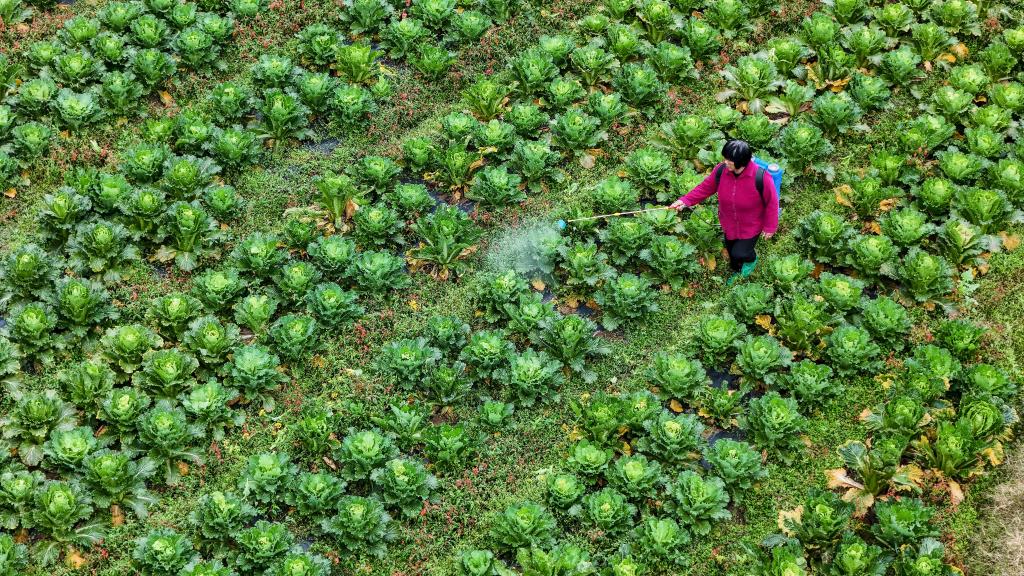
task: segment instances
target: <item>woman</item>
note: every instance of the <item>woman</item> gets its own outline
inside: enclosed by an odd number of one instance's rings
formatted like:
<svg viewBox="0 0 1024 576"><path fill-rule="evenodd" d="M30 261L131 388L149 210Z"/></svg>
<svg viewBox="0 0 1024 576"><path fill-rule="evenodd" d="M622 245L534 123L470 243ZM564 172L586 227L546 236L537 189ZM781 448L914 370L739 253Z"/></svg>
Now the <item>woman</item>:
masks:
<svg viewBox="0 0 1024 576"><path fill-rule="evenodd" d="M723 146L722 153L724 160L698 185L671 205L674 209L692 208L711 195L718 194L718 210L719 220L725 236L725 246L729 255L730 266L734 273L728 283L734 282L738 276L747 277L752 273L757 261L755 247L759 237L771 238L778 228L779 202L773 179L753 163L751 149L745 141L731 139ZM760 172L762 192L758 191L757 181Z"/></svg>

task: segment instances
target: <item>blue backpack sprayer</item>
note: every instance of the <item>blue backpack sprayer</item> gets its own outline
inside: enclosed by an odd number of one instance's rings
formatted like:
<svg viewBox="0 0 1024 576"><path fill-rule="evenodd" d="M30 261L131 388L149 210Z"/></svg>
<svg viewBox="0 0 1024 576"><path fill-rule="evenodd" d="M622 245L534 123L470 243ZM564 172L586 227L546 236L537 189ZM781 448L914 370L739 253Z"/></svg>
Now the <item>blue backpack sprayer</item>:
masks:
<svg viewBox="0 0 1024 576"><path fill-rule="evenodd" d="M771 177L780 200L779 212L781 216L781 190L784 171L777 163L764 161L754 156L753 161L757 167L757 173L755 177L755 182L763 204L767 206L767 201L763 195L763 179L766 174ZM646 212L671 209L667 206L592 216L566 220L558 220L557 225L560 230L564 230L568 223L582 221L638 214ZM724 165L719 165L714 172L716 185L719 182Z"/></svg>

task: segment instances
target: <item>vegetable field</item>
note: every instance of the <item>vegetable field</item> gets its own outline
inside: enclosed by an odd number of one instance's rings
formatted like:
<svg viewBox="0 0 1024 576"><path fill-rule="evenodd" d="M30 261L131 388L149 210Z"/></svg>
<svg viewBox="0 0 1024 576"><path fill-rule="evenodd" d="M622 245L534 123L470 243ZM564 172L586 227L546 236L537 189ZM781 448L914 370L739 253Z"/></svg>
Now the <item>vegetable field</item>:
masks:
<svg viewBox="0 0 1024 576"><path fill-rule="evenodd" d="M988 505L1013 454L1024 346L1024 250L1018 250L1024 217L1024 6L1017 0L599 0L196 0L0 0L0 443L0 575L287 576L661 576L941 576L1014 574L977 550L1006 548ZM691 211L649 211L638 216L572 221L594 215L668 205L706 177L727 138L747 140L759 158L784 167L780 231L760 244L754 275L731 283L713 198Z"/></svg>

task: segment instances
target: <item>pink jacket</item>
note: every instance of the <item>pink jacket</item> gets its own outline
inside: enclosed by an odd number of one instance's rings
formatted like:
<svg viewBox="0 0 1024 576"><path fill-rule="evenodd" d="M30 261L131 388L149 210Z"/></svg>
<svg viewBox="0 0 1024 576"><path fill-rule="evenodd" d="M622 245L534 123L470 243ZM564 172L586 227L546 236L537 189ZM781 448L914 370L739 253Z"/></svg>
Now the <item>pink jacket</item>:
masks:
<svg viewBox="0 0 1024 576"><path fill-rule="evenodd" d="M729 169L724 169L716 191L714 170L695 188L679 199L690 208L718 192L719 220L726 238L730 240L748 239L762 233L775 233L778 227L779 201L772 177L766 173L763 178L765 203L763 205L755 184L757 165L751 161L740 175L736 177Z"/></svg>

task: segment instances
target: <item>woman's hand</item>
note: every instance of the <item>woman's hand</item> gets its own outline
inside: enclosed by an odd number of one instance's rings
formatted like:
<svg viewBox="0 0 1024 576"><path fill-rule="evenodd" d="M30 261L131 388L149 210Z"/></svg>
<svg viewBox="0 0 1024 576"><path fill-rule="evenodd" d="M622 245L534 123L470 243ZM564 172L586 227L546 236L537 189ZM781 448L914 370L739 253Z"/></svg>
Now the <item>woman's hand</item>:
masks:
<svg viewBox="0 0 1024 576"><path fill-rule="evenodd" d="M769 239L771 239L774 235L774 233L772 232L764 232L763 234L764 238Z"/></svg>
<svg viewBox="0 0 1024 576"><path fill-rule="evenodd" d="M681 199L674 202L669 207L676 210L679 211L685 208L689 208Z"/></svg>

